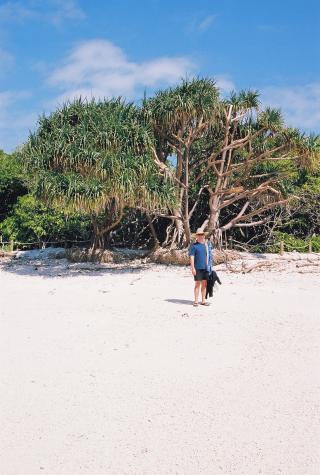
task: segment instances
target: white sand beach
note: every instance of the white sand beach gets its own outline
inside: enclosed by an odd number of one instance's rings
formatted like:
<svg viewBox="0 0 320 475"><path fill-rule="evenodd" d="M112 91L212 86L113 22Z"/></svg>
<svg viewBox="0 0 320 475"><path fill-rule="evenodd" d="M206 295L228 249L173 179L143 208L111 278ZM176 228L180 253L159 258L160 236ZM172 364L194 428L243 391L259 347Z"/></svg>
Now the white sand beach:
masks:
<svg viewBox="0 0 320 475"><path fill-rule="evenodd" d="M36 263L23 262L0 266L0 329L1 393L0 474L5 475L33 475L41 472L50 475L110 475L214 474L315 475L320 473L320 309L319 272L300 273L296 263L292 267L244 274L219 271L223 286L212 298L210 307L192 308L192 279L189 269L148 264L113 266L70 265L64 260Z"/></svg>

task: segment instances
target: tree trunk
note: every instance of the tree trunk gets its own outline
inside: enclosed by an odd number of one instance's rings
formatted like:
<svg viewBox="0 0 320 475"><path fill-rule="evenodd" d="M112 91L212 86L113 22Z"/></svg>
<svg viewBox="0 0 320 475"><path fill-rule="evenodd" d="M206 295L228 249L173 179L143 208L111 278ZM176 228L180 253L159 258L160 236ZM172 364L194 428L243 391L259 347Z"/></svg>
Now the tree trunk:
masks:
<svg viewBox="0 0 320 475"><path fill-rule="evenodd" d="M153 222L148 212L146 214L147 219L151 232L154 242L154 249L156 249L160 247L160 244L154 227Z"/></svg>
<svg viewBox="0 0 320 475"><path fill-rule="evenodd" d="M105 245L105 236L102 231L101 231L98 227L94 233L93 248L93 250L100 249L104 249Z"/></svg>
<svg viewBox="0 0 320 475"><path fill-rule="evenodd" d="M210 237L212 236L215 245L220 247L221 243L221 234L219 231L220 224L219 221L220 213L220 209L219 205L220 203L220 199L218 195L210 196L209 203L210 212L208 220L207 230Z"/></svg>
<svg viewBox="0 0 320 475"><path fill-rule="evenodd" d="M174 242L171 244L176 244L174 245L178 246L182 243L184 236L184 225L183 225L181 208L179 209L175 209L174 208L173 213L175 217L174 221L176 232L174 235L175 237Z"/></svg>
<svg viewBox="0 0 320 475"><path fill-rule="evenodd" d="M219 221L221 205L221 191L224 190L227 184L227 178L223 179L222 175L225 171L225 165L227 165L226 168L228 169L231 159L232 155L225 150L221 153L221 161L219 170L219 174L217 180L214 193L211 193L209 201L210 213L209 217L208 226L209 235L213 237L214 244L220 247L222 243L222 236L221 232L219 228ZM229 131L231 120L233 106L229 105L226 121L225 134L224 140L223 147L226 148L229 142Z"/></svg>
<svg viewBox="0 0 320 475"><path fill-rule="evenodd" d="M91 217L94 233L93 248L94 250L98 248L104 249L109 240L110 232L117 227L120 223L122 219L123 215L123 207L117 208L114 202L110 205L106 206L104 221L101 223L95 213L92 214Z"/></svg>
<svg viewBox="0 0 320 475"><path fill-rule="evenodd" d="M189 218L189 163L190 153L188 145L185 150L184 159L185 157L185 188L184 193L185 197L184 204L184 218L183 222L184 230L184 244L185 246L189 246L191 242L191 236Z"/></svg>

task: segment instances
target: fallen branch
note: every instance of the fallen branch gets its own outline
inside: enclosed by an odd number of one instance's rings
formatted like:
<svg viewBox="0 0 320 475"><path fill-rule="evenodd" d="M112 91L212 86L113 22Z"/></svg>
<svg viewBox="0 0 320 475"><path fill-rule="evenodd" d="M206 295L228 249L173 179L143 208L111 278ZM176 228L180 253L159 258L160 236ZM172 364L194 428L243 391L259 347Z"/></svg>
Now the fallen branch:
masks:
<svg viewBox="0 0 320 475"><path fill-rule="evenodd" d="M297 268L305 267L320 266L320 261L316 261L312 262L313 261L309 262L311 261L308 262L298 263L296 265Z"/></svg>
<svg viewBox="0 0 320 475"><path fill-rule="evenodd" d="M234 273L239 273L246 274L253 271L264 269L276 268L276 263L272 261L273 262L267 261L269 262L260 262L253 265L249 267L247 266L246 265L244 261L242 261L241 266L241 268L236 268L226 262L227 269L231 272Z"/></svg>

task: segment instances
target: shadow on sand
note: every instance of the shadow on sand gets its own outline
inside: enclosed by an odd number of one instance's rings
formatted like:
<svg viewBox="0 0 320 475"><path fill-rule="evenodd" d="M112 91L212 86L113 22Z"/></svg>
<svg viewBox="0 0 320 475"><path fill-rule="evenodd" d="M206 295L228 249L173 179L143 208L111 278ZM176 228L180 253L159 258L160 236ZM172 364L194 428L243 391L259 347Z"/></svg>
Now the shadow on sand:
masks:
<svg viewBox="0 0 320 475"><path fill-rule="evenodd" d="M191 306L193 305L193 301L191 300L175 299L166 299L164 300L170 303L187 305Z"/></svg>
<svg viewBox="0 0 320 475"><path fill-rule="evenodd" d="M52 278L81 277L85 275L99 276L105 274L111 275L132 274L138 274L147 269L150 268L150 264L138 262L130 261L119 264L111 264L77 263L72 263L64 259L57 260L55 259L28 261L23 261L13 259L6 262L0 262L0 268L6 272L18 275L25 276L48 278Z"/></svg>

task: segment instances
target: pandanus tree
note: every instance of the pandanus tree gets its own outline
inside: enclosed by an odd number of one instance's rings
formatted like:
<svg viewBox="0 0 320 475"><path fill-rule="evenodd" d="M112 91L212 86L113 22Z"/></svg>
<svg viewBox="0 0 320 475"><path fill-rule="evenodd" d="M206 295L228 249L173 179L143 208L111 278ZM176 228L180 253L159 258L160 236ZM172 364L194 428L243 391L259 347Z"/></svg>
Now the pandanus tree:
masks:
<svg viewBox="0 0 320 475"><path fill-rule="evenodd" d="M179 244L189 244L191 239L190 220L190 162L192 158L192 148L196 142L200 140L215 122L220 106L218 90L213 80L208 79L185 80L176 87L158 91L153 98L144 101L143 108L146 117L149 121L157 140L152 149L154 162L162 173L170 178L175 188L175 207L171 210L173 223L171 240Z"/></svg>
<svg viewBox="0 0 320 475"><path fill-rule="evenodd" d="M289 198L284 191L283 182L295 169L304 168L311 169L318 158L317 148L310 138L303 135L298 130L285 127L280 111L268 108L259 111L258 92L244 91L237 94L232 94L229 100L224 101L219 120L215 129L210 130L206 139L209 147L195 153L191 167L195 184L201 184L199 195L203 192L207 192L209 209L208 215L202 224L209 234L214 236L216 242L221 241L221 233L228 231L235 227L244 228L259 226L269 220L268 210L287 204ZM220 220L221 212L226 209L230 210L224 221Z"/></svg>
<svg viewBox="0 0 320 475"><path fill-rule="evenodd" d="M88 213L92 221L95 239L95 246L103 246L111 231L118 226L127 208L141 208L145 210L165 210L173 200L170 181L164 182L150 155L150 146L153 140L152 132L144 120L138 108L132 104L127 104L121 99L106 100L97 102L78 99L70 103L67 103L48 117L40 117L38 130L30 135L29 139L20 152L20 156L28 170L34 177L36 194L44 200L56 206L63 206L66 211L80 210Z"/></svg>
<svg viewBox="0 0 320 475"><path fill-rule="evenodd" d="M221 99L214 81L207 79L195 79L190 81L186 80L176 87L157 92L155 97L144 102L145 113L157 138L156 144L152 149L154 162L162 173L170 175L175 187L176 199L176 207L172 211L174 228L170 239L178 245L188 245L190 241L190 222L194 217L199 201L205 197L207 204L207 214L200 225L219 243L222 231L227 231L235 227L257 226L266 220L268 210L286 203L286 198L281 191L281 182L292 167L310 166L317 153L309 138L304 136L297 131L285 127L280 111L268 108L262 111L259 107L259 94L255 91L243 91L237 94L232 93L229 99ZM229 209L228 220L220 221L221 211ZM169 162L174 157L173 167Z"/></svg>

